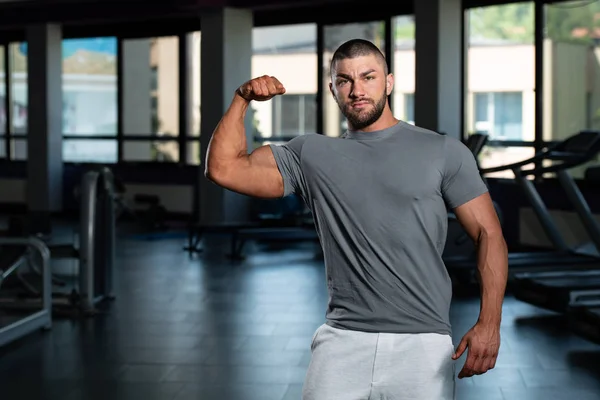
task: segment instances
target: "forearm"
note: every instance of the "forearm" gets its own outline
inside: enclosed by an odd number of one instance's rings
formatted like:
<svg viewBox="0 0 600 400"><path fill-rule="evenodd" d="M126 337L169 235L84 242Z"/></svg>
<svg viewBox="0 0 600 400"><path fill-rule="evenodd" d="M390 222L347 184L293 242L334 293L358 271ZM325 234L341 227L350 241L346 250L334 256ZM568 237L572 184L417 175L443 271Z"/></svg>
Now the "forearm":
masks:
<svg viewBox="0 0 600 400"><path fill-rule="evenodd" d="M206 158L206 171L210 173L224 168L241 157L247 156L247 142L244 121L249 104L250 103L236 93L228 109L221 119L214 132L209 143Z"/></svg>
<svg viewBox="0 0 600 400"><path fill-rule="evenodd" d="M478 243L478 276L480 284L481 298L480 313L478 322L491 324L499 326L501 321L502 305L505 293L508 272L507 257L507 249L505 241L502 234L489 234L483 233L480 237Z"/></svg>

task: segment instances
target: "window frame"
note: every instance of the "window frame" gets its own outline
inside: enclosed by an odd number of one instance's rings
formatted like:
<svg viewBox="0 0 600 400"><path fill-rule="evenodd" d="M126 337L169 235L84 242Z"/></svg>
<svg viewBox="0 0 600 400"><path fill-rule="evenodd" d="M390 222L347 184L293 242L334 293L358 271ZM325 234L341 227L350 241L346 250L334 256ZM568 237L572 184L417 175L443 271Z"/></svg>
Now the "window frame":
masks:
<svg viewBox="0 0 600 400"><path fill-rule="evenodd" d="M202 30L197 17L179 16L166 18L148 18L144 21L124 21L100 25L64 24L63 38L89 38L105 36L117 36L117 86L118 125L117 135L109 138L116 140L118 149L117 164L129 164L133 165L148 164L166 165L162 162L133 162L124 160L122 148L125 141L165 141L176 140L179 145L179 164L187 165L195 168L195 164L186 164L188 148L192 148L194 143L199 142L199 136L189 136L186 107L180 107L180 127L177 139L165 139L150 135L131 136L123 134L122 111L122 41L129 38L144 37L179 36L179 68L184 68L189 33ZM339 5L313 6L309 8L298 8L301 12L292 12L288 9L281 10L267 9L255 11L255 27L297 24L311 22L317 22L317 51L318 61L322 66L323 48L323 27L329 24L340 24L378 20L385 21L386 41L386 56L392 61L392 18L401 15L411 15L414 11L412 3L398 4L393 10L376 8L357 17L349 13L327 13L322 11L335 7L339 10ZM506 146L532 146L539 150L551 143L543 141L544 53L545 4L554 2L549 0L534 0L535 91L535 141L500 141ZM26 136L14 135L9 128L12 124L11 105L12 80L10 70L9 44L26 39L24 31L18 29L7 33L0 44L4 53L4 61L6 94L5 98L6 120L5 133L3 137L6 150L4 161L12 161L11 140L26 140ZM323 106L322 102L323 84L322 68L317 68L319 85L316 97L317 107L317 132L323 132ZM463 16L470 8L515 3L519 1L499 1L468 0L463 3ZM181 101L186 101L187 74L180 70L179 79L179 96ZM91 139L84 136L63 135L64 140ZM467 49L463 39L463 67L466 62ZM463 68L463 92L466 87L465 82L465 68ZM465 126L466 115L463 111L461 122ZM463 35L467 26L463 17ZM497 141L492 140L489 145L498 145ZM104 136L95 136L99 140L108 138ZM463 135L468 134L462 129Z"/></svg>

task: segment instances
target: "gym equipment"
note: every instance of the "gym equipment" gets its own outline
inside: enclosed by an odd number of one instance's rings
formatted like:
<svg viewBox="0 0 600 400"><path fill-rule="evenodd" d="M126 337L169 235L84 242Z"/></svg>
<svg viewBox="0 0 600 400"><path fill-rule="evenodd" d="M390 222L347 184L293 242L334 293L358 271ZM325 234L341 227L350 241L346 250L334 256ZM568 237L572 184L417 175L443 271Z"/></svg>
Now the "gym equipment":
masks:
<svg viewBox="0 0 600 400"><path fill-rule="evenodd" d="M50 261L50 252L47 246L39 239L34 237L24 238L6 238L4 237L0 239L0 289L3 282L13 274L17 274L19 269L27 264L26 261L29 251L35 251L41 259L42 284L42 298L41 307L33 313L15 320L13 315L8 316L0 312L0 346L10 343L39 329L51 330L52 322L52 311ZM5 323L6 320L13 320L12 322Z"/></svg>
<svg viewBox="0 0 600 400"><path fill-rule="evenodd" d="M253 211L256 216L254 220L249 221L190 224L188 228L188 244L183 249L190 254L204 252L201 243L206 234L215 234L228 236L230 240L230 251L229 256L234 259L243 259L242 252L246 242L254 240L268 242L297 242L318 241L312 215L302 200L293 194L280 199L272 200L265 200L261 199L256 202Z"/></svg>
<svg viewBox="0 0 600 400"><path fill-rule="evenodd" d="M484 133L474 133L469 136L465 142L465 144L471 151L476 158L478 157L483 149L487 143L489 139L488 135Z"/></svg>
<svg viewBox="0 0 600 400"><path fill-rule="evenodd" d="M552 242L555 250L547 252L537 252L509 253L509 268L511 273L538 267L573 265L589 265L600 262L600 230L595 222L583 197L572 177L567 171L572 168L580 166L593 159L600 151L600 132L592 131L583 131L570 137L539 152L529 159L517 163L480 170L484 174L512 169L516 180L525 194L548 237ZM591 239L590 243L573 248L569 247L552 219L548 210L531 180L527 179L528 175L535 177L550 173L555 173L568 198L573 204ZM447 257L444 260L449 270L476 269L476 254L471 254L467 256ZM530 169L522 168L532 163L543 166Z"/></svg>
<svg viewBox="0 0 600 400"><path fill-rule="evenodd" d="M156 195L142 194L136 194L134 197L134 203L140 205L146 205L147 209L136 212L139 217L139 221L143 224L145 229L149 231L158 231L167 229L166 221L167 211L165 207L161 204L160 197Z"/></svg>
<svg viewBox="0 0 600 400"><path fill-rule="evenodd" d="M111 170L107 168L101 168L100 170L87 172L83 180L83 194L81 222L81 245L79 251L79 266L80 306L83 311L91 311L96 304L104 300L111 300L115 298L113 293L115 254L115 230L114 193L113 176Z"/></svg>
<svg viewBox="0 0 600 400"><path fill-rule="evenodd" d="M567 312L572 309L600 306L600 269L576 269L572 267L554 271L542 272L526 272L515 274L512 291L517 299L548 309L559 312ZM588 205L571 176L564 171L558 171L557 175L575 211L591 238L593 247L588 244L584 249L584 254L598 255L600 248L600 227L593 215ZM591 173L586 173L586 177L592 177ZM581 315L586 315L584 311ZM596 268L600 261L598 260Z"/></svg>
<svg viewBox="0 0 600 400"><path fill-rule="evenodd" d="M264 222L245 222L237 223L233 222L231 223L203 224L196 225L190 233L188 237L188 246L183 248L191 255L193 253L201 253L203 250L200 244L204 234L218 234L230 236L230 252L228 256L232 259L238 260L243 258L243 249L246 243L251 240L261 240L275 242L298 242L303 241L318 242L318 236L313 224L309 223L304 225L292 226L286 226L274 224L265 226Z"/></svg>
<svg viewBox="0 0 600 400"><path fill-rule="evenodd" d="M576 302L570 306L567 312L567 316L569 321L569 325L575 332L581 336L600 345L600 302L593 292L591 293L585 293L587 302ZM600 166L593 166L586 169L584 179L591 182L600 183ZM600 283L596 287L600 290Z"/></svg>
<svg viewBox="0 0 600 400"><path fill-rule="evenodd" d="M600 306L600 270L575 270L571 269L562 270L516 273L511 284L511 291L516 299L557 312L567 312L570 308L577 307Z"/></svg>
<svg viewBox="0 0 600 400"><path fill-rule="evenodd" d="M74 313L78 315L95 315L95 306L103 300L113 299L113 274L115 255L115 236L114 191L112 183L112 173L107 167L89 171L83 176L81 188L81 211L79 233L79 247L75 243L65 244L46 244L50 252L50 260L68 259L77 261L78 270L74 277L75 281L70 292L52 292L52 304L54 311ZM0 308L22 308L29 309L39 307L42 300L38 291L40 272L32 266L27 274L21 274L20 279L26 282L29 289L24 293L20 292L0 293ZM67 286L68 277L50 276L51 282L58 286Z"/></svg>
<svg viewBox="0 0 600 400"><path fill-rule="evenodd" d="M598 344L600 344L600 305L594 307L580 306L572 307L567 314L569 322L569 324L576 333L585 338Z"/></svg>

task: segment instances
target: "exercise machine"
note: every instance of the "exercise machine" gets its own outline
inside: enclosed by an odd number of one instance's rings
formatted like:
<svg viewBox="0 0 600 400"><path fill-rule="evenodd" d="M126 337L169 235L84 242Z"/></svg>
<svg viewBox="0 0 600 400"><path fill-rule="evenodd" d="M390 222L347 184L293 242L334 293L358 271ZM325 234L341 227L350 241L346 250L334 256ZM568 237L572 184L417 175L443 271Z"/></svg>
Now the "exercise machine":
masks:
<svg viewBox="0 0 600 400"><path fill-rule="evenodd" d="M71 286L71 290L63 290L51 291L52 307L55 312L88 316L96 314L96 305L105 300L114 299L113 288L115 256L115 232L114 191L111 171L107 167L86 172L82 179L80 194L81 201L79 235L79 243L59 244L45 243L50 253L50 260L72 260L77 264L77 270L74 276L58 276L58 274L51 274L50 278L52 286L67 287ZM0 295L0 309L18 308L23 309L37 309L44 300L38 287L43 285L40 280L45 271L40 271L33 262L26 273L19 274L18 278L21 284L11 285L17 290L4 291ZM69 283L70 278L75 278Z"/></svg>
<svg viewBox="0 0 600 400"><path fill-rule="evenodd" d="M202 253L203 249L201 245L204 235L209 234L215 234L228 236L230 241L230 252L227 256L234 260L240 260L244 258L243 253L244 248L247 242L251 241L280 242L312 242L319 243L319 238L312 221L303 224L299 223L293 226L274 223L268 224L264 222L253 222L205 224L199 224L194 227L193 234L189 234L188 239L188 245L183 248L191 255L193 253Z"/></svg>
<svg viewBox="0 0 600 400"><path fill-rule="evenodd" d="M581 304L582 302L572 305L567 312L567 316L569 321L569 325L575 332L581 336L600 345L600 303L589 296L587 299L587 304ZM594 166L586 169L584 179L589 182L600 183L600 166Z"/></svg>
<svg viewBox="0 0 600 400"><path fill-rule="evenodd" d="M228 255L231 259L239 260L244 258L243 251L246 244L251 241L265 243L283 243L318 242L318 236L314 226L312 215L302 200L293 194L277 200L257 200L255 209L255 219L249 221L231 222L201 223L190 225L188 229L188 242L184 249L190 254L204 252L203 241L206 235L217 235L229 237L230 242L230 251Z"/></svg>
<svg viewBox="0 0 600 400"><path fill-rule="evenodd" d="M517 299L548 309L559 312L567 312L573 309L579 309L578 314L584 316L588 315L587 307L600 307L600 258L594 268L584 269L576 269L571 266L553 271L523 272L514 275L512 287L512 291ZM571 176L564 169L557 172L558 179L579 219L585 228L592 241L583 248L583 254L589 254L596 257L600 252L600 225L594 217L586 201ZM591 175L586 172L586 177ZM596 316L592 311L591 316Z"/></svg>
<svg viewBox="0 0 600 400"><path fill-rule="evenodd" d="M487 143L489 139L488 135L484 133L474 133L469 136L465 142L466 147L469 148L477 160L477 158Z"/></svg>
<svg viewBox="0 0 600 400"><path fill-rule="evenodd" d="M480 170L483 175L495 172L507 170L512 170L516 180L525 195L547 236L553 244L554 251L513 253L509 253L508 259L510 272L521 272L540 267L547 268L552 265L556 266L575 265L592 265L600 262L600 232L578 188L568 170L580 166L593 159L600 151L600 132L592 131L583 131L570 137L539 152L532 157L521 162ZM573 247L569 246L555 223L534 184L528 177L537 177L552 173L557 175L560 184L573 204L592 241L581 246ZM449 270L469 269L474 271L476 267L476 253L465 256L447 257L443 260ZM525 169L524 167L531 164L537 165L533 168Z"/></svg>
<svg viewBox="0 0 600 400"><path fill-rule="evenodd" d="M96 304L105 300L111 300L115 298L113 291L114 287L115 247L115 193L113 181L113 175L110 169L104 167L98 170L92 170L85 174L82 183L83 191L80 226L81 238L78 254L79 268L79 285L80 293L78 301L81 309L86 312L93 311Z"/></svg>
<svg viewBox="0 0 600 400"><path fill-rule="evenodd" d="M578 334L583 337L600 345L600 305L595 306L575 306L570 309L567 314L570 327Z"/></svg>
<svg viewBox="0 0 600 400"><path fill-rule="evenodd" d="M50 260L50 252L47 246L39 239L34 237L22 238L1 237L0 242L0 291L5 280L13 275L17 275L22 267L26 266L31 258L29 253L33 251L39 256L42 276L42 301L39 308L32 313L28 313L24 316L4 313L0 311L0 347L5 345L40 329L49 330L52 326L52 312Z"/></svg>

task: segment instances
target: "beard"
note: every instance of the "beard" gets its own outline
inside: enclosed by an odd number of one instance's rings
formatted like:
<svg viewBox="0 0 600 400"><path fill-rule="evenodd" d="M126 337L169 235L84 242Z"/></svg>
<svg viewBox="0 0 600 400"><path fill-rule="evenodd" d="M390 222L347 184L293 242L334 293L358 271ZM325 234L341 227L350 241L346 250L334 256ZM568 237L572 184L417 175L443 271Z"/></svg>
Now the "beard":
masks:
<svg viewBox="0 0 600 400"><path fill-rule="evenodd" d="M350 129L357 130L363 129L371 125L377 121L383 113L386 103L387 97L384 93L377 101L370 99L353 100L346 104L341 104L336 97L336 101L342 113L348 121ZM352 107L352 103L357 101L362 101L367 102L372 106L365 109L354 110Z"/></svg>

